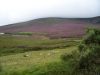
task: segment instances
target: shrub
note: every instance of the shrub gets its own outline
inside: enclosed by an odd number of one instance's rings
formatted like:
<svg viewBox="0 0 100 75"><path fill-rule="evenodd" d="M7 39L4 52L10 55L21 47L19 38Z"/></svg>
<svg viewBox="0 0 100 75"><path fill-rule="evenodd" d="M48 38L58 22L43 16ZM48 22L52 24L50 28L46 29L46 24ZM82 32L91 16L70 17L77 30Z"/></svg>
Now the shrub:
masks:
<svg viewBox="0 0 100 75"><path fill-rule="evenodd" d="M71 57L72 59L72 55L71 54L63 53L65 54L61 55L61 59L64 61L68 61Z"/></svg>
<svg viewBox="0 0 100 75"><path fill-rule="evenodd" d="M84 48L84 53L82 52L80 52L80 58L79 65L79 69L85 70L84 69L88 72L90 73L93 72L98 72L100 71L96 69L99 68L100 68L100 67L96 62L96 60L100 59L100 30L96 29L92 29L88 30L87 34L82 43L80 44L79 49L79 50L83 50Z"/></svg>
<svg viewBox="0 0 100 75"><path fill-rule="evenodd" d="M85 51L86 47L84 44L80 44L78 47L78 48L80 52Z"/></svg>

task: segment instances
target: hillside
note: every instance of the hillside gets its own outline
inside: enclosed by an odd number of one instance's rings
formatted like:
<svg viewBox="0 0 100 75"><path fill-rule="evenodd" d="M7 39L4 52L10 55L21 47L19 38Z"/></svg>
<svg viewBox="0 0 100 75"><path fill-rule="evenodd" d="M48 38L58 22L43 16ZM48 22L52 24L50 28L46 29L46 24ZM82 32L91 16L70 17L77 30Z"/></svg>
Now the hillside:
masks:
<svg viewBox="0 0 100 75"><path fill-rule="evenodd" d="M100 61L100 18L98 17L94 17L96 18L76 18L72 19L60 18L43 18L25 22L19 23L3 26L0 27L0 75L100 75L100 65L99 67ZM95 28L91 28L87 29L88 27L97 27ZM86 33L86 28L87 30L87 32Z"/></svg>
<svg viewBox="0 0 100 75"><path fill-rule="evenodd" d="M35 34L40 33L38 34L43 34L45 36L52 37L56 37L54 38L59 37L74 37L72 36L77 37L79 37L85 34L85 30L88 26L92 27L90 26L100 27L100 17L95 17L93 18L72 18L74 19L70 18L69 19L67 18L42 18L38 19L25 22L13 24L8 25L4 26L1 26L0 28L0 32L8 32L6 33L10 32L8 33L23 32L34 32Z"/></svg>

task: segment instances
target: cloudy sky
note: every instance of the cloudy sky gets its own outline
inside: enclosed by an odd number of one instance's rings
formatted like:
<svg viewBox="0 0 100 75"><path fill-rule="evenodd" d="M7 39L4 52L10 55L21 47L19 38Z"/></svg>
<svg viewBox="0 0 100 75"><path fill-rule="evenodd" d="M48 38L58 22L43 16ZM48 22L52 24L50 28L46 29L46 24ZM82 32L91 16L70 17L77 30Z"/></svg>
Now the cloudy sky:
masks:
<svg viewBox="0 0 100 75"><path fill-rule="evenodd" d="M100 16L100 0L0 0L0 26L3 25L19 22L35 19L39 18L50 17L57 17L72 18L84 18L91 17Z"/></svg>

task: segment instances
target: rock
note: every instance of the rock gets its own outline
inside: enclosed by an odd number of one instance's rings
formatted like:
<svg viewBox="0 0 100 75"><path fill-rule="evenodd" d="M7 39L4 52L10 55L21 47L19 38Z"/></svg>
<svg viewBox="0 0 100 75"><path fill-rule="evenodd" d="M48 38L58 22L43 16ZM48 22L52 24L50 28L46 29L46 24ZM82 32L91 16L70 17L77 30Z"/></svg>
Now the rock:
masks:
<svg viewBox="0 0 100 75"><path fill-rule="evenodd" d="M29 57L29 55L25 54L24 57Z"/></svg>
<svg viewBox="0 0 100 75"><path fill-rule="evenodd" d="M48 53L47 56L48 54L48 56L52 54Z"/></svg>

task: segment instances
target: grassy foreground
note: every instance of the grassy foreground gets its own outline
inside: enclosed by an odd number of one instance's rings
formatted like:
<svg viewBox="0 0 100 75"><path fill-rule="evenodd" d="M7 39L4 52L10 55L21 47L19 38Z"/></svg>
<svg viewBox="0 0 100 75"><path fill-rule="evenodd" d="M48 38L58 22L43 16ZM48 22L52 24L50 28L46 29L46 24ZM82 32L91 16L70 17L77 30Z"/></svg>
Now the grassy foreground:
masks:
<svg viewBox="0 0 100 75"><path fill-rule="evenodd" d="M100 30L93 29L89 29L88 31L87 29L87 33L85 37L82 41L74 39L56 39L56 42L55 39L51 40L50 38L48 42L47 39L45 45L43 40L42 42L39 40L37 40L41 42L41 46L40 43L37 44L40 48L37 50L34 49L34 45L32 45L32 50L28 47L29 51L23 50L24 53L21 53L20 50L24 48L20 48L19 52L16 52L18 48L17 49L17 44L15 44L15 52L13 49L13 51L9 50L14 48L9 46L3 48L9 48L8 51L12 54L10 54L5 51L4 55L1 55L0 60L0 75L99 75L100 73L100 54ZM28 43L26 46L29 46ZM3 54L2 50L1 53L2 54ZM4 38L3 42L5 40ZM14 42L16 40L15 38ZM21 43L20 41L19 43ZM2 45L4 45L3 43ZM58 41L59 40L61 41ZM68 43L65 43L66 42ZM59 44L61 45L58 45ZM46 47L43 47L44 46Z"/></svg>
<svg viewBox="0 0 100 75"><path fill-rule="evenodd" d="M22 70L26 68L28 68L32 66L32 64L35 65L44 65L51 62L57 62L62 61L60 59L60 55L61 55L66 52L67 53L69 54L70 53L74 50L78 49L77 48L73 46L74 47L70 47L63 49L55 49L48 51L50 50L46 51L34 51L22 53L17 54L13 55L5 56L0 57L0 59L1 63L4 68L5 69L12 70L16 69L14 70ZM26 57L24 57L24 55L29 55Z"/></svg>
<svg viewBox="0 0 100 75"><path fill-rule="evenodd" d="M72 52L77 50L77 47L75 47L79 44L80 40L80 39L75 38L59 39L47 39L47 38L45 39L41 38L43 39L32 38L32 36L0 36L0 75L48 75L49 72L52 73L51 71L56 72L56 70L58 74L56 75L59 75L64 71L65 74L61 74L64 75L67 73L71 72L69 68L71 67L67 65L71 62L66 63L67 64L65 67L65 62L64 64L61 59L61 55L63 55L65 53L69 54L72 53ZM64 70L67 69L67 71ZM52 75L51 73L50 75Z"/></svg>

